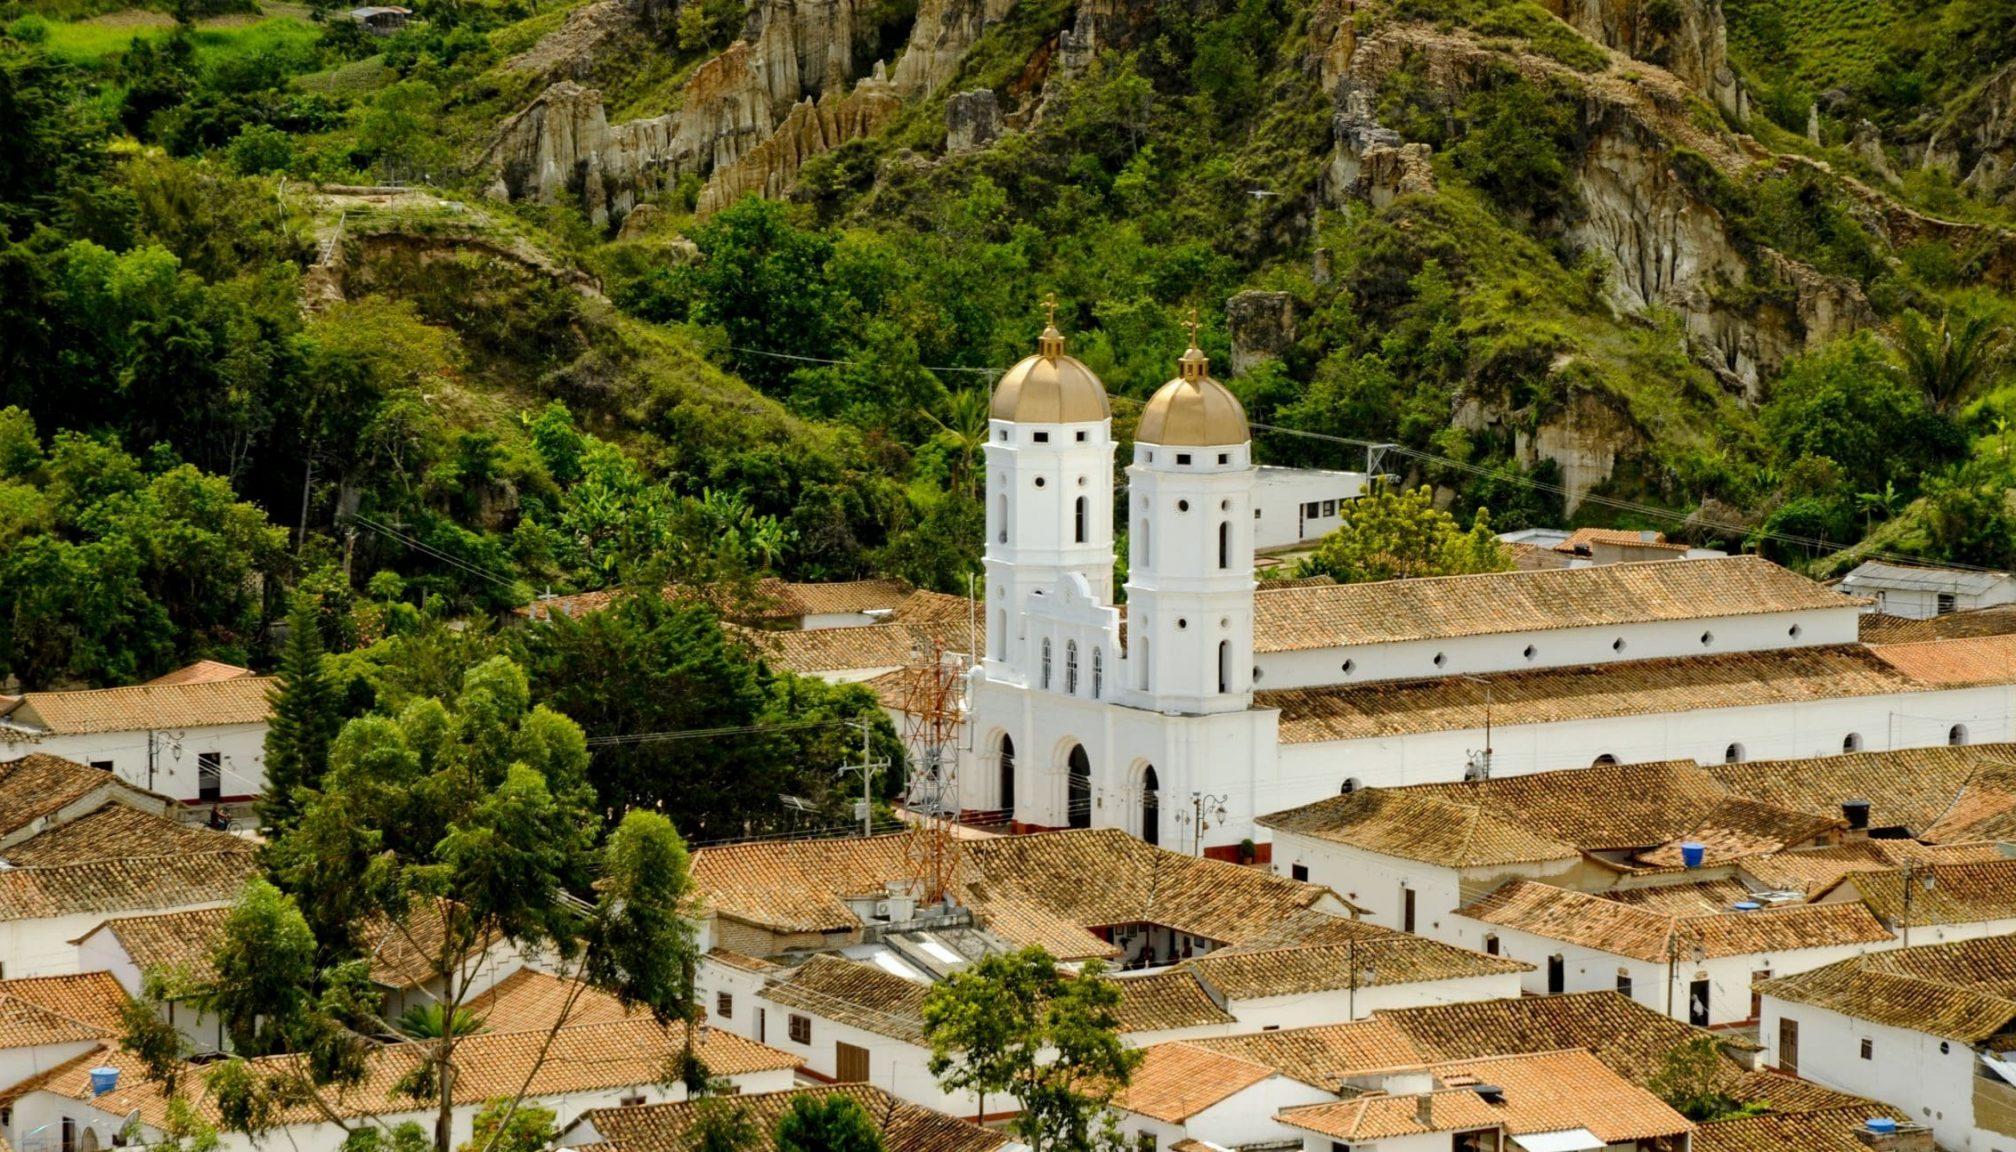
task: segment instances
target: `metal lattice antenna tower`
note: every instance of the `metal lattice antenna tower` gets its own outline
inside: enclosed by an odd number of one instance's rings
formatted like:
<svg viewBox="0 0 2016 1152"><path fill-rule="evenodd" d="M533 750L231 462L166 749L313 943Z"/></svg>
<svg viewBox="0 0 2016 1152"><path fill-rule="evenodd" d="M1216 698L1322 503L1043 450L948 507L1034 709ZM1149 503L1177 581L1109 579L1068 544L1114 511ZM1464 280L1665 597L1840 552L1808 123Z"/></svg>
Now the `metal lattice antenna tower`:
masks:
<svg viewBox="0 0 2016 1152"><path fill-rule="evenodd" d="M965 714L964 685L966 661L958 655L948 653L934 640L904 672L900 704L904 726L903 738L911 769L906 803L918 824L905 840L907 872L922 882L921 900L933 903L943 898L956 877L960 844L955 828L960 812L958 768Z"/></svg>

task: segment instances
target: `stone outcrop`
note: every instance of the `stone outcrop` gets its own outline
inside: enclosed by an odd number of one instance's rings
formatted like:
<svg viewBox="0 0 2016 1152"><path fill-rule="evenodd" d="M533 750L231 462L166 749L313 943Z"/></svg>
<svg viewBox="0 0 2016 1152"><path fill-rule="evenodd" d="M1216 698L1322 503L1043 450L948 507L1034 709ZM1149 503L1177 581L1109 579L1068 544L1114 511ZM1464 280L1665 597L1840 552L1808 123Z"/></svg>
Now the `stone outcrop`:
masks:
<svg viewBox="0 0 2016 1152"><path fill-rule="evenodd" d="M1523 467L1532 468L1543 460L1553 460L1559 469L1565 509L1571 515L1590 491L1610 478L1619 459L1641 454L1648 445L1645 437L1626 417L1594 395L1578 392L1560 409L1529 432L1521 428L1515 435L1515 454Z"/></svg>
<svg viewBox="0 0 2016 1152"><path fill-rule="evenodd" d="M1342 98L1343 110L1333 116L1331 158L1323 181L1331 203L1340 204L1349 199L1362 200L1382 209L1404 195L1433 192L1435 186L1429 148L1424 144L1407 144L1397 131L1380 126L1372 116L1367 92L1347 84Z"/></svg>
<svg viewBox="0 0 2016 1152"><path fill-rule="evenodd" d="M561 28L541 38L531 48L506 62L512 71L537 77L548 82L560 79L585 80L605 48L618 37L635 29L637 22L627 0L596 0L569 12Z"/></svg>
<svg viewBox="0 0 2016 1152"><path fill-rule="evenodd" d="M946 105L946 149L949 154L984 148L998 137L1001 130L1001 112L996 94L990 88L950 95Z"/></svg>
<svg viewBox="0 0 2016 1152"><path fill-rule="evenodd" d="M715 169L696 202L696 213L705 217L749 193L774 199L790 189L805 162L848 141L870 136L894 119L901 102L878 75L864 81L847 94L830 93L815 102L810 96L794 105L778 128L765 140L733 163Z"/></svg>
<svg viewBox="0 0 2016 1152"><path fill-rule="evenodd" d="M921 0L909 40L888 77L896 92L904 98L927 95L939 90L954 77L967 50L977 41L986 27L1003 19L1013 7L1013 0Z"/></svg>
<svg viewBox="0 0 2016 1152"><path fill-rule="evenodd" d="M1553 13L1599 44L1661 67L1732 115L1747 119L1749 103L1728 60L1726 26L1721 0L1675 0L1655 5L1639 0L1542 0Z"/></svg>
<svg viewBox="0 0 2016 1152"><path fill-rule="evenodd" d="M1277 358L1295 343L1296 326L1293 298L1286 292L1249 290L1237 293L1227 300L1225 310L1227 328L1232 347L1230 362L1232 372L1237 375L1266 360Z"/></svg>

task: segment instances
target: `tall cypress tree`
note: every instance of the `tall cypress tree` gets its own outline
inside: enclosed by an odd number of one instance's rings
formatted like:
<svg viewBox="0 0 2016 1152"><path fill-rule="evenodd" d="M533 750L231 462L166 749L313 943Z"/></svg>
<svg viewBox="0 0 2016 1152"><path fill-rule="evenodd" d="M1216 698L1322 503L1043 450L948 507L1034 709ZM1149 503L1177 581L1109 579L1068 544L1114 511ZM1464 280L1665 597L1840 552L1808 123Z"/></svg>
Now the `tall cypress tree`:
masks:
<svg viewBox="0 0 2016 1152"><path fill-rule="evenodd" d="M304 803L298 791L318 788L328 763L329 748L341 722L337 695L323 668L323 649L315 596L297 591L290 606L287 638L273 701L273 712L265 742L266 789L258 807L263 832L271 836L294 827Z"/></svg>

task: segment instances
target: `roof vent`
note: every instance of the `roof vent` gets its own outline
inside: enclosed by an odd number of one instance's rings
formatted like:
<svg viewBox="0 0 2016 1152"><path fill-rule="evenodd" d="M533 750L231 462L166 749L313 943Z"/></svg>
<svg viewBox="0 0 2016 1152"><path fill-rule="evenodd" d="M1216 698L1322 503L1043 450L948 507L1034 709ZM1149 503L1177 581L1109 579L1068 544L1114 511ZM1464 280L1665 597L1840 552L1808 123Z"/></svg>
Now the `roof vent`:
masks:
<svg viewBox="0 0 2016 1152"><path fill-rule="evenodd" d="M1681 854L1684 867L1688 869L1696 869L1701 867L1705 859L1705 846L1698 842L1689 841L1681 843Z"/></svg>
<svg viewBox="0 0 2016 1152"><path fill-rule="evenodd" d="M1493 1104L1502 1104L1504 1100L1504 1088L1495 1084L1481 1083L1475 1086L1474 1091L1483 1101Z"/></svg>
<svg viewBox="0 0 2016 1152"><path fill-rule="evenodd" d="M1852 799L1841 802L1841 810L1850 830L1865 830L1869 827L1870 803L1867 799Z"/></svg>
<svg viewBox="0 0 2016 1152"><path fill-rule="evenodd" d="M1733 906L1736 911L1741 912L1749 912L1759 910L1761 906L1757 901L1749 900L1736 901Z"/></svg>

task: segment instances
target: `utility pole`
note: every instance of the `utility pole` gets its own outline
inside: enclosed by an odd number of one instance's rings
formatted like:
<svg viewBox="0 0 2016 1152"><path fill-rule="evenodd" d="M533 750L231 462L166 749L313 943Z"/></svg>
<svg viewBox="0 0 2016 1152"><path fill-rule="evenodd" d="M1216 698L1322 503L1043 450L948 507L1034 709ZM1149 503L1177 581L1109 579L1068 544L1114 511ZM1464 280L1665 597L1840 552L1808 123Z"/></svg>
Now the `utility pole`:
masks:
<svg viewBox="0 0 2016 1152"><path fill-rule="evenodd" d="M843 774L850 772L860 772L862 781L861 814L863 837L873 836L872 792L871 788L873 773L891 767L888 759L872 760L871 736L872 730L870 719L864 716L860 722L862 734L862 746L861 761L856 764L843 765L838 770Z"/></svg>

